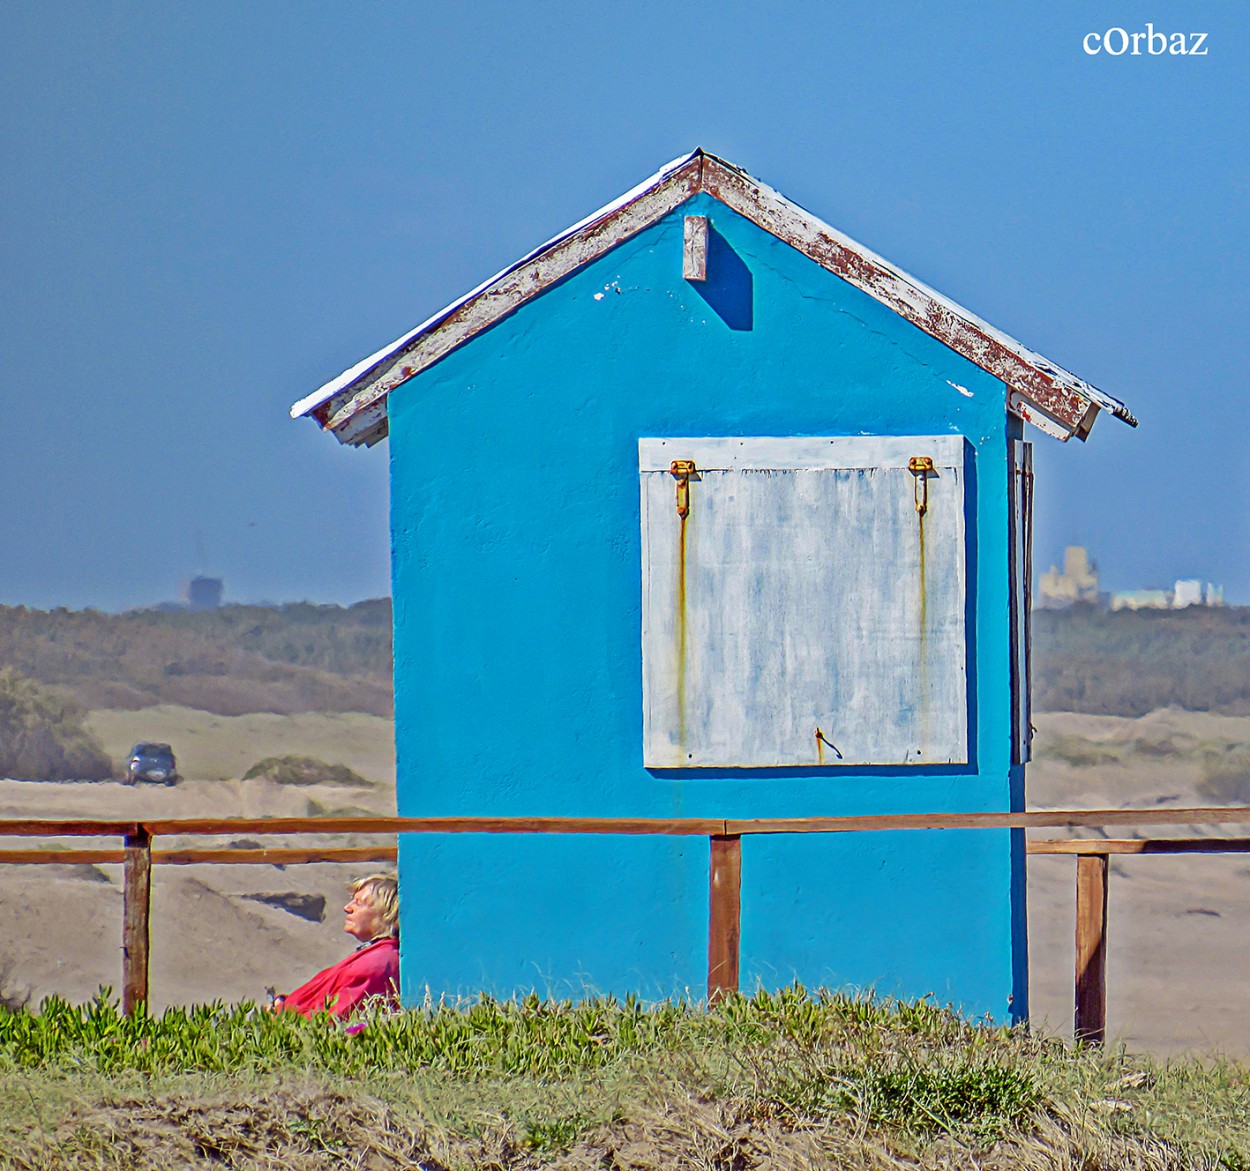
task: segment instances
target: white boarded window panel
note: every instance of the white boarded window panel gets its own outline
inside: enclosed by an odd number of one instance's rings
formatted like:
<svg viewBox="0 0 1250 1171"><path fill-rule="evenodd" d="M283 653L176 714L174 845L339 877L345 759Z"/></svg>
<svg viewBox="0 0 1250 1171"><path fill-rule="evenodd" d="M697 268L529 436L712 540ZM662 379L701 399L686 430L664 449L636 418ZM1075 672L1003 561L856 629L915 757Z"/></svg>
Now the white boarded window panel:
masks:
<svg viewBox="0 0 1250 1171"><path fill-rule="evenodd" d="M663 438L639 440L642 535L644 762L647 767L750 767L966 763L968 757L965 610L964 440L958 436L913 437ZM674 460L694 460L684 540L671 467ZM931 457L927 512L918 515L910 459ZM816 740L817 727L840 754Z"/></svg>

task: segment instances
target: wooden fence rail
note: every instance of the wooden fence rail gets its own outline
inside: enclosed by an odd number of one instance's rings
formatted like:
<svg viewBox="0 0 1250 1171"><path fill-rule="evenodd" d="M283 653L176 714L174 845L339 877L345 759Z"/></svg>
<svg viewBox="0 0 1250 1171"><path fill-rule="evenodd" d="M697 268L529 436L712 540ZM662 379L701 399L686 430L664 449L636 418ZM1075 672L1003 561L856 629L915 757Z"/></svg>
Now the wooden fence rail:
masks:
<svg viewBox="0 0 1250 1171"><path fill-rule="evenodd" d="M739 988L742 837L757 834L865 832L903 830L1073 828L1250 824L1250 807L1207 807L1165 810L1094 810L951 814L919 814L793 819L431 818L361 818L181 819L139 821L0 819L0 838L121 837L123 849L0 849L0 864L123 864L123 1009L129 1015L148 1002L151 869L153 865L272 864L394 861L398 851L394 845L152 849L157 836L284 835L389 835L407 833L613 834L708 837L710 847L709 884L708 997L711 1002ZM1033 839L1026 843L1027 854L1076 855L1076 917L1075 1034L1081 1040L1101 1045L1106 1031L1106 965L1109 856L1115 854L1250 853L1250 838Z"/></svg>
<svg viewBox="0 0 1250 1171"><path fill-rule="evenodd" d="M764 833L855 832L914 829L1041 828L1088 828L1118 825L1135 827L1157 825L1250 825L1250 806L1133 810L1076 810L942 814L902 814L780 819L659 819L551 817L398 817L215 819L95 820L0 819L0 836L46 837L73 836L119 837L138 832L141 825L152 836L186 835L193 836L304 834L488 833L623 834L694 836L726 836Z"/></svg>
<svg viewBox="0 0 1250 1171"><path fill-rule="evenodd" d="M1109 860L1111 855L1218 853L1250 853L1250 838L1175 838L1171 839L1037 839L1027 842L1027 854L1074 855L1077 860L1076 887L1076 959L1074 1009L1074 1034L1078 1039L1101 1045L1106 1039L1106 972L1109 881Z"/></svg>

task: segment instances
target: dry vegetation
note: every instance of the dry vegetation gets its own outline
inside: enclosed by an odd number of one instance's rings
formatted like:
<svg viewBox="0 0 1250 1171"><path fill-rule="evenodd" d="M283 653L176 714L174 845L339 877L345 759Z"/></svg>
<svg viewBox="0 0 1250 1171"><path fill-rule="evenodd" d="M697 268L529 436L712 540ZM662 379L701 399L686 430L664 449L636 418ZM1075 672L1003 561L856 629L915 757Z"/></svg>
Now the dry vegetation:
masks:
<svg viewBox="0 0 1250 1171"><path fill-rule="evenodd" d="M126 1021L104 1002L78 1011L54 1002L37 1015L0 1015L0 1145L6 1167L144 1168L189 1166L315 1168L703 1168L742 1171L767 1167L1057 1169L1244 1168L1250 1149L1250 1093L1244 1068L1224 1064L1160 1063L1069 1047L1020 1030L969 1023L929 1002L903 1003L808 993L798 988L730 1000L712 1010L684 1004L497 1002L485 998L462 1006L434 1005L374 1021L353 1037L324 1022L215 1006Z"/></svg>
<svg viewBox="0 0 1250 1171"><path fill-rule="evenodd" d="M1078 607L1069 611L1039 611L1034 614L1033 700L1035 709L1137 717L1165 707L1233 715L1250 715L1250 607L1192 608L1179 611L1106 612Z"/></svg>
<svg viewBox="0 0 1250 1171"><path fill-rule="evenodd" d="M1124 790L1162 766L1176 781L1192 787L1196 799L1204 805L1250 806L1250 723L1244 718L1184 712L1177 708L1161 709L1133 721L1115 717L1084 719L1048 714L1039 716L1034 751L1035 769L1061 765L1075 771L1104 776L1120 774Z"/></svg>
<svg viewBox="0 0 1250 1171"><path fill-rule="evenodd" d="M111 775L111 760L85 722L87 712L72 698L39 685L12 669L0 667L0 777L25 777L57 780L80 779L102 779Z"/></svg>
<svg viewBox="0 0 1250 1171"><path fill-rule="evenodd" d="M203 612L148 610L116 615L60 609L47 612L0 606L0 662L37 682L67 690L87 709L135 709L161 704L196 708L218 714L360 711L385 716L392 714L390 599L376 599L347 608L301 604L278 607L230 606ZM1228 714L1250 714L1250 608L1192 609L1178 612L1037 612L1034 623L1034 697L1036 710L1136 716L1169 706Z"/></svg>
<svg viewBox="0 0 1250 1171"><path fill-rule="evenodd" d="M204 612L147 610L117 615L61 609L47 612L0 606L0 661L41 684L60 687L89 709L136 709L164 703L233 716L251 712L362 712L385 716L391 715L391 606L388 598L345 607L302 604L279 607L231 606Z"/></svg>
<svg viewBox="0 0 1250 1171"><path fill-rule="evenodd" d="M692 1007L493 1005L407 1014L350 1038L332 1028L223 1008L180 1010L130 1026L107 1007L0 1014L0 1167L500 1168L874 1168L1250 1169L1250 1073L1217 1057L1152 1059L1082 1051L1026 1031L974 1026L934 1007L794 992L733 1002L709 1014ZM0 608L0 658L31 678L8 673L7 691L46 722L78 740L94 735L114 759L138 738L174 742L187 786L138 792L112 785L8 785L4 799L51 805L53 792L92 813L94 803L180 813L195 798L250 814L368 810L392 797L389 602L352 607L229 608L207 614L44 614ZM1037 615L1036 707L1096 714L1039 716L1038 762L1030 769L1030 805L1059 807L1250 802L1250 721L1231 716L1250 713L1250 611ZM1246 1053L1245 1010L1236 996L1249 873L1237 859L1184 859L1117 863L1111 960L1112 1030L1137 1044L1183 1052L1201 1039ZM159 923L200 931L210 953L242 955L240 940L271 939L268 969L246 972L228 995L251 995L286 962L292 978L338 958L342 943L294 909L298 899L338 899L339 873L323 878L301 872L233 876L221 892L188 875L162 876ZM53 917L94 942L92 973L115 966L116 874L45 875L37 892L7 880L15 919L6 945L28 986L66 987L66 972L28 956L63 885L73 895ZM1060 1026L1070 1017L1071 866L1051 859L1030 864L1035 1017ZM156 940L156 976L175 1002L206 960ZM309 755L350 764L340 773L313 768Z"/></svg>
<svg viewBox="0 0 1250 1171"><path fill-rule="evenodd" d="M345 764L331 764L306 755L289 754L265 757L243 773L242 781L264 779L276 784L288 786L304 786L327 785L352 788L368 788L370 783Z"/></svg>

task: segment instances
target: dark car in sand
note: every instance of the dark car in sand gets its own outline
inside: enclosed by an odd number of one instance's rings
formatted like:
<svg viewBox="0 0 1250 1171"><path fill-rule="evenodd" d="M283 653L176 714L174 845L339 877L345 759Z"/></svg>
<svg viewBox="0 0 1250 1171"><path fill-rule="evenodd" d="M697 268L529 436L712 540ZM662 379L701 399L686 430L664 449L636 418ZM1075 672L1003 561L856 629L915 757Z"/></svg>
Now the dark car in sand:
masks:
<svg viewBox="0 0 1250 1171"><path fill-rule="evenodd" d="M133 784L141 780L156 782L172 786L178 779L176 759L169 744L153 742L141 742L135 745L128 759L124 783Z"/></svg>

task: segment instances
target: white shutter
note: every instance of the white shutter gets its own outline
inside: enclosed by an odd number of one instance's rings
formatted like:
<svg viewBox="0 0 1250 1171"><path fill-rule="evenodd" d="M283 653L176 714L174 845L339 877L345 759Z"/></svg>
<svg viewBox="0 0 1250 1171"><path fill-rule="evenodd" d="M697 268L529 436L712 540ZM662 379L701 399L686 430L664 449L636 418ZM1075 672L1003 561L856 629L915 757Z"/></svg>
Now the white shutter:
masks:
<svg viewBox="0 0 1250 1171"><path fill-rule="evenodd" d="M644 439L639 443L642 523L644 762L648 767L746 767L963 763L968 759L965 614L964 440L958 436ZM677 509L678 480L670 470L676 460L694 462L684 526ZM916 458L933 461L931 473L908 470ZM916 503L927 492L923 516Z"/></svg>

